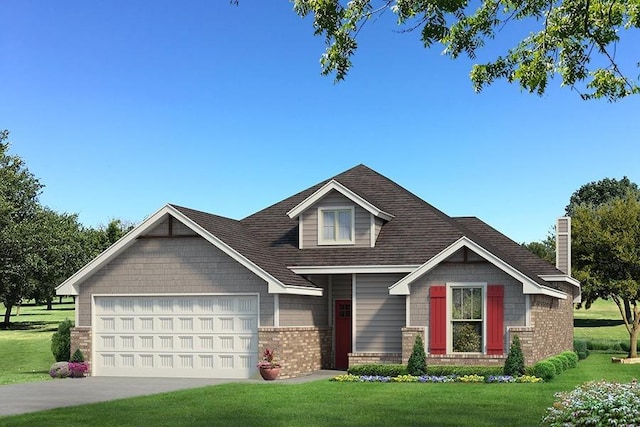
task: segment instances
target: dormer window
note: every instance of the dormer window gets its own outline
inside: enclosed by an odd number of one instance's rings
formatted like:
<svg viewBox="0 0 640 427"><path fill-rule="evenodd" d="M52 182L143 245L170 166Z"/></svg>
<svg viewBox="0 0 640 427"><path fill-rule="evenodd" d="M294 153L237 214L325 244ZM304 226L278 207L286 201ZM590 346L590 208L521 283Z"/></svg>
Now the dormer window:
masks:
<svg viewBox="0 0 640 427"><path fill-rule="evenodd" d="M354 207L345 207L333 208L318 208L318 245L347 245L354 244Z"/></svg>

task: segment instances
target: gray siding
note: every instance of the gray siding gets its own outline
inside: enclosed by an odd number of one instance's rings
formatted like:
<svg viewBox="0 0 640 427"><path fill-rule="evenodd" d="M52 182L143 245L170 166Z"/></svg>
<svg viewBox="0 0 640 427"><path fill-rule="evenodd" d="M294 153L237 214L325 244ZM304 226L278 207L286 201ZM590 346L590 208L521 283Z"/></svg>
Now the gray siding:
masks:
<svg viewBox="0 0 640 427"><path fill-rule="evenodd" d="M444 285L448 282L486 282L487 284L504 285L504 322L505 330L510 326L526 326L526 298L523 292L522 284L498 268L488 263L476 263L462 264L445 263L441 264L410 285L410 326L429 326L429 288L434 285ZM509 348L507 338L505 333L505 348Z"/></svg>
<svg viewBox="0 0 640 427"><path fill-rule="evenodd" d="M336 191L332 191L321 200L302 213L303 248L318 248L327 247L327 245L318 245L318 208L328 207L349 206L354 206L355 226L355 244L348 247L371 247L371 242L370 238L371 234L371 214L364 209L356 205L350 200Z"/></svg>
<svg viewBox="0 0 640 427"><path fill-rule="evenodd" d="M375 353L402 353L402 334L401 329L405 326L406 296L389 295L388 287L401 279L404 275L390 274L357 274L356 279L356 306L355 310L356 320L356 352Z"/></svg>
<svg viewBox="0 0 640 427"><path fill-rule="evenodd" d="M291 295L283 294L279 296L279 304L280 326L328 326L328 310L327 295L326 288L322 297L313 296Z"/></svg>
<svg viewBox="0 0 640 427"><path fill-rule="evenodd" d="M260 301L260 326L273 326L273 296L268 294L266 283L240 264L201 238L146 238L138 240L128 249L80 285L79 306L79 326L91 326L91 295L96 294L118 294L207 293L258 293Z"/></svg>

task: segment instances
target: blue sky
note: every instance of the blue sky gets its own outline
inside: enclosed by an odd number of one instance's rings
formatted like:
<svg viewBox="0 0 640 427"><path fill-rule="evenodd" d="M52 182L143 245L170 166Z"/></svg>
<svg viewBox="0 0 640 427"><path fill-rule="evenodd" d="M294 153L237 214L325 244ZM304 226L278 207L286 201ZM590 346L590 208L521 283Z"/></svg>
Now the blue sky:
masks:
<svg viewBox="0 0 640 427"><path fill-rule="evenodd" d="M58 211L77 213L84 224L95 227L117 217L137 223L169 202L234 218L243 217L358 164L366 164L452 216L472 215L480 218L518 242L543 239L565 207L572 192L589 181L626 176L640 184L638 127L640 96L615 103L581 101L578 95L554 80L546 96L536 97L502 81L475 95L468 77L471 62L465 58L454 61L440 54L440 47L425 51L416 33L400 34L390 15L365 26L353 67L346 81L336 85L331 77L321 77L319 58L324 49L323 39L313 36L311 20L298 18L288 1L242 0L237 8L223 0L98 2L79 0L3 0L0 4L0 94L0 128L11 130L12 152L24 158L31 171L46 185L40 201ZM617 57L626 62L638 61L620 48ZM483 56L497 53L491 44Z"/></svg>

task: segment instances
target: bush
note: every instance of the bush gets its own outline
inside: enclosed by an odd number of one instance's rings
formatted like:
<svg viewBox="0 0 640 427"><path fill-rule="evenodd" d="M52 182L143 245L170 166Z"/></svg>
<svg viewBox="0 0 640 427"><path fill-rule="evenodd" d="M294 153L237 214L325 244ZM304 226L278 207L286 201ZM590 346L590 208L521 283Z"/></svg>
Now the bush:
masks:
<svg viewBox="0 0 640 427"><path fill-rule="evenodd" d="M569 368L573 368L577 367L579 359L579 356L573 351L566 351L560 354L563 355L567 358L569 364Z"/></svg>
<svg viewBox="0 0 640 427"><path fill-rule="evenodd" d="M469 366L435 366L431 365L427 367L427 375L434 376L444 376L455 375L459 376L472 375L479 375L487 377L490 376L499 376L503 374L503 367L491 367Z"/></svg>
<svg viewBox="0 0 640 427"><path fill-rule="evenodd" d="M574 349L578 356L579 360L583 360L587 358L588 354L587 340L575 340L574 343Z"/></svg>
<svg viewBox="0 0 640 427"><path fill-rule="evenodd" d="M549 361L553 364L555 369L556 375L561 374L564 370L564 365L562 361L557 356L553 356L546 359L544 359Z"/></svg>
<svg viewBox="0 0 640 427"><path fill-rule="evenodd" d="M629 384L610 383L603 381L586 383L569 392L556 393L557 400L552 407L548 408L546 413L542 420L542 425L551 426L559 426L563 425L578 426L595 425L599 426L610 425L640 425L640 384L633 382Z"/></svg>
<svg viewBox="0 0 640 427"><path fill-rule="evenodd" d="M568 369L569 369L570 364L569 360L565 354L561 353L555 356L555 358L556 358L562 362L562 370L564 371Z"/></svg>
<svg viewBox="0 0 640 427"><path fill-rule="evenodd" d="M412 352L409 358L407 366L407 370L410 375L416 376L425 375L427 370L426 360L426 356L422 339L420 335L416 335Z"/></svg>
<svg viewBox="0 0 640 427"><path fill-rule="evenodd" d="M70 336L71 332L70 330L73 326L73 322L67 319L60 323L57 331L52 335L51 344L51 349L55 359L57 362L68 361L70 358Z"/></svg>
<svg viewBox="0 0 640 427"><path fill-rule="evenodd" d="M517 335L513 338L507 358L504 365L503 372L505 375L516 376L524 375L525 371L524 357L523 355L520 341Z"/></svg>
<svg viewBox="0 0 640 427"><path fill-rule="evenodd" d="M66 378L71 375L71 371L69 367L69 362L56 362L50 367L49 373L52 378Z"/></svg>
<svg viewBox="0 0 640 427"><path fill-rule="evenodd" d="M80 349L76 349L69 361L74 363L83 362L85 361L84 358L82 351Z"/></svg>
<svg viewBox="0 0 640 427"><path fill-rule="evenodd" d="M397 364L368 364L364 365L358 365L348 368L348 374L359 376L385 376L394 377L404 375L408 375L407 367L405 365Z"/></svg>
<svg viewBox="0 0 640 427"><path fill-rule="evenodd" d="M547 359L545 359L536 363L533 367L533 372L535 376L541 378L545 381L548 381L554 378L556 374L556 370L553 363Z"/></svg>

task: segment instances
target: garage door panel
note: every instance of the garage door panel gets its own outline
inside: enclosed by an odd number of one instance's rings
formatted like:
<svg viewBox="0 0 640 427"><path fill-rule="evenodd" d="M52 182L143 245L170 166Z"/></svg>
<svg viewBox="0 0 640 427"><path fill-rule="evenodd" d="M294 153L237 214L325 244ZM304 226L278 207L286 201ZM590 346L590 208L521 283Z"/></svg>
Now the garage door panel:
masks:
<svg viewBox="0 0 640 427"><path fill-rule="evenodd" d="M111 297L95 297L94 334L94 375L117 376L158 376L191 377L245 378L255 375L258 349L257 329L258 323L257 296L219 296L167 297L163 296Z"/></svg>

